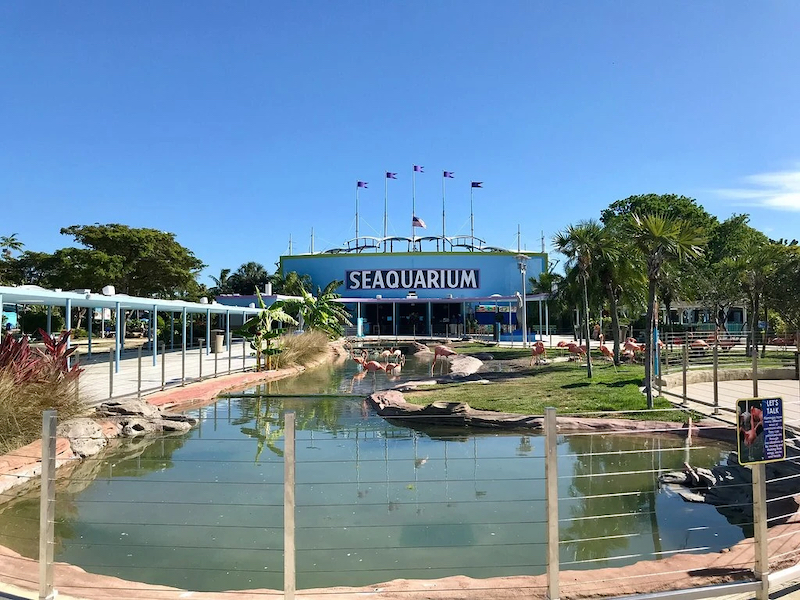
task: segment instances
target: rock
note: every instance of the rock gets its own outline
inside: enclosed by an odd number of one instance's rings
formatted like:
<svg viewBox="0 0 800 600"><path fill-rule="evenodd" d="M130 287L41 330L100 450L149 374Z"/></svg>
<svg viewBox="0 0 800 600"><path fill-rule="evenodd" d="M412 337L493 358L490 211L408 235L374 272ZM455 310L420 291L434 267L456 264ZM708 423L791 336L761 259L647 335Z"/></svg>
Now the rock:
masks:
<svg viewBox="0 0 800 600"><path fill-rule="evenodd" d="M95 455L105 448L107 444L107 438L102 427L97 422L90 418L76 418L64 422L57 426L57 432L58 435L69 439L71 448L73 453L83 458Z"/></svg>
<svg viewBox="0 0 800 600"><path fill-rule="evenodd" d="M167 419L161 419L153 422L157 429L166 432L185 432L190 430L193 425L187 421L183 421Z"/></svg>
<svg viewBox="0 0 800 600"><path fill-rule="evenodd" d="M424 353L433 353L426 345L419 343L415 341L412 341L409 346L409 354L414 355Z"/></svg>
<svg viewBox="0 0 800 600"><path fill-rule="evenodd" d="M492 354L488 353L479 353L471 355L475 358L481 361L487 361L494 360L494 358Z"/></svg>
<svg viewBox="0 0 800 600"><path fill-rule="evenodd" d="M122 435L126 437L136 437L145 435L150 433L154 433L159 430L155 422L151 420L140 418L133 418L128 420L123 426Z"/></svg>
<svg viewBox="0 0 800 600"><path fill-rule="evenodd" d="M160 410L155 406L150 404L144 400L138 399L129 399L131 400L110 401L102 403L97 409L97 415L103 417L134 416L138 416L146 418L160 418L161 414Z"/></svg>

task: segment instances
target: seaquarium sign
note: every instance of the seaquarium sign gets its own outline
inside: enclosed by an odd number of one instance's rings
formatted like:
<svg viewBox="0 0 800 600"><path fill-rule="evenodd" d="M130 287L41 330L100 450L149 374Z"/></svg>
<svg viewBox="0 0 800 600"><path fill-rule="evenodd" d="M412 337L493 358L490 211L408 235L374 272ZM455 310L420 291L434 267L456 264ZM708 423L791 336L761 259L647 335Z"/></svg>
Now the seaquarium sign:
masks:
<svg viewBox="0 0 800 600"><path fill-rule="evenodd" d="M414 289L479 289L479 269L387 269L385 270L358 270L346 271L346 290Z"/></svg>

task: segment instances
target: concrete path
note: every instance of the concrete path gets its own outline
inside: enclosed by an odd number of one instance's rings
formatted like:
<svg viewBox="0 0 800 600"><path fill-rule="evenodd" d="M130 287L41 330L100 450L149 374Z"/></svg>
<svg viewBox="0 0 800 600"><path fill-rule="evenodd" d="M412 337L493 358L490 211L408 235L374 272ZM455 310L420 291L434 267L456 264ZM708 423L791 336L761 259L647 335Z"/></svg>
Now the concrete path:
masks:
<svg viewBox="0 0 800 600"><path fill-rule="evenodd" d="M154 364L151 350L143 349L141 360L141 384L139 383L139 368L138 349L126 351L121 358L118 372L111 368L108 351L101 354L93 353L92 359L81 355L80 364L84 371L81 376L80 385L80 393L88 405L93 406L112 397L120 397L136 395L140 385L142 394L148 394L162 389L162 375L167 388L180 386L182 381L186 383L198 381L220 375L228 374L229 370L235 372L254 368L255 360L242 340L233 340L230 354L225 350L218 354L207 354L205 347L201 350L196 347L186 351L185 357L180 349L173 351L167 350L163 356L159 353Z"/></svg>
<svg viewBox="0 0 800 600"><path fill-rule="evenodd" d="M800 429L800 383L796 380L759 380L758 385L758 396L762 398L779 397L783 399L785 424L796 429ZM726 422L735 423L736 400L754 397L753 390L753 384L751 380L739 380L737 381L722 381L718 383L718 399L720 410L718 417ZM714 411L713 407L705 404L713 404L714 400L713 382L687 384L687 394L690 408L704 414L711 415ZM670 399L677 403L682 402L682 386L676 386L668 389ZM692 400L699 400L702 404Z"/></svg>

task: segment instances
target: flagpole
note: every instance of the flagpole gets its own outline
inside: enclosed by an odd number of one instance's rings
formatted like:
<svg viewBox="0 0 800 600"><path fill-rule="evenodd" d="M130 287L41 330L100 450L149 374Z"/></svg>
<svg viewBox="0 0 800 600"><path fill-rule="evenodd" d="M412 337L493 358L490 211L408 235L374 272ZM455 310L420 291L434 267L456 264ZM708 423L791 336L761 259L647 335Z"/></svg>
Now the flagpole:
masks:
<svg viewBox="0 0 800 600"><path fill-rule="evenodd" d="M473 202L474 188L471 183L470 191L471 189L470 198L470 227L471 243L474 247L474 219Z"/></svg>
<svg viewBox="0 0 800 600"><path fill-rule="evenodd" d="M355 236L356 248L358 248L359 226L359 187L357 183L356 192L356 199L355 222Z"/></svg>
<svg viewBox="0 0 800 600"><path fill-rule="evenodd" d="M446 250L445 249L445 241L446 237L445 230L445 180L446 178L443 173L442 182L443 205L442 224L442 251Z"/></svg>
<svg viewBox="0 0 800 600"><path fill-rule="evenodd" d="M388 178L389 180L388 173L385 176L385 193L384 216L384 221L383 234L384 242L383 244L385 253L387 245L386 239L387 237L388 219Z"/></svg>
<svg viewBox="0 0 800 600"><path fill-rule="evenodd" d="M412 165L412 227L411 244L412 242L411 250L413 253L414 249L414 237L415 233L414 228L415 204L415 174L416 170Z"/></svg>

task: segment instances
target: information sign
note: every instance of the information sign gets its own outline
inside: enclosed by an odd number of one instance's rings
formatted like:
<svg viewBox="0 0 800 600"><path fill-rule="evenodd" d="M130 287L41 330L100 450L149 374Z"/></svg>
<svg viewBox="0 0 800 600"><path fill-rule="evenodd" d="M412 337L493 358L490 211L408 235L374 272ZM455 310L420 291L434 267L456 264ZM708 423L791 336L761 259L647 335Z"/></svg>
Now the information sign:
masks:
<svg viewBox="0 0 800 600"><path fill-rule="evenodd" d="M782 398L752 398L737 400L738 456L741 465L772 462L782 460L786 458L783 407Z"/></svg>

